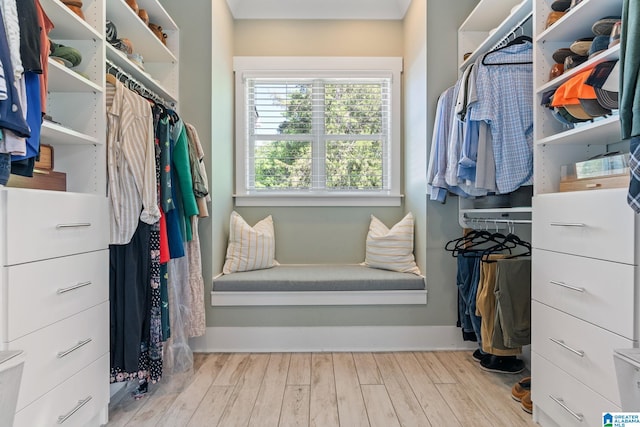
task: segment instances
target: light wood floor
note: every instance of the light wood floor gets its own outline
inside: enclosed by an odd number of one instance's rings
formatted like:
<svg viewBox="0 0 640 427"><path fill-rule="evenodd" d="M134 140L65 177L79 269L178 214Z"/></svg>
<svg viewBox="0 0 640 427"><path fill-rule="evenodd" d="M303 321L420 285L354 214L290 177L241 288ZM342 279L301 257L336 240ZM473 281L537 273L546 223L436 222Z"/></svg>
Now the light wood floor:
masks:
<svg viewBox="0 0 640 427"><path fill-rule="evenodd" d="M200 353L194 355L194 374L182 381L174 380L150 386L149 394L137 401L127 395L110 406L110 421L107 426L199 426L215 427L245 426L386 427L398 426L437 427L475 426L480 427L511 427L536 425L510 394L511 385L528 373L514 375L489 373L480 369L478 363L471 359L471 352L453 352L339 353Z"/></svg>

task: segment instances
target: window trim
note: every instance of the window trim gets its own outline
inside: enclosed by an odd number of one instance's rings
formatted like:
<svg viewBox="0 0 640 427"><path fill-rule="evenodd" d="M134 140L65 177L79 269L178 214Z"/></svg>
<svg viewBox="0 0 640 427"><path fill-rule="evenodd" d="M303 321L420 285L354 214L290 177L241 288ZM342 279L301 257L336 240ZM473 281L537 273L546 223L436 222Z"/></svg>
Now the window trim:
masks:
<svg viewBox="0 0 640 427"><path fill-rule="evenodd" d="M402 57L253 57L233 57L235 77L235 191L234 198L237 206L400 206L402 201L401 186L401 87ZM282 76L282 72L286 72L289 77L302 76L309 77L309 72L313 72L316 77L341 77L357 72L357 77L391 77L391 106L390 157L389 190L370 191L302 191L297 194L285 191L255 192L247 191L246 179L247 161L247 129L245 79L255 77L271 77Z"/></svg>

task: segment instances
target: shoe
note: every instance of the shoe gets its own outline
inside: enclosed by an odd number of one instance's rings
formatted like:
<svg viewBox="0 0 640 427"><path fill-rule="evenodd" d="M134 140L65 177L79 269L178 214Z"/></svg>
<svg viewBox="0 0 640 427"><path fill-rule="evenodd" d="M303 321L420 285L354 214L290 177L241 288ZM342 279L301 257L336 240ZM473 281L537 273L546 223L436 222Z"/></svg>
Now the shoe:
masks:
<svg viewBox="0 0 640 427"><path fill-rule="evenodd" d="M512 388L512 398L517 401L521 402L524 395L530 392L531 381L531 377L525 377L516 383Z"/></svg>
<svg viewBox="0 0 640 427"><path fill-rule="evenodd" d="M524 411L530 414L532 414L532 405L531 394L529 390L522 398L521 402L521 406Z"/></svg>
<svg viewBox="0 0 640 427"><path fill-rule="evenodd" d="M524 362L514 357L489 355L491 356L481 360L480 364L482 369L490 372L514 374L522 372L524 369Z"/></svg>
<svg viewBox="0 0 640 427"><path fill-rule="evenodd" d="M490 355L487 353L483 353L478 349L477 349L473 352L472 356L473 360L477 362L480 362L486 357Z"/></svg>

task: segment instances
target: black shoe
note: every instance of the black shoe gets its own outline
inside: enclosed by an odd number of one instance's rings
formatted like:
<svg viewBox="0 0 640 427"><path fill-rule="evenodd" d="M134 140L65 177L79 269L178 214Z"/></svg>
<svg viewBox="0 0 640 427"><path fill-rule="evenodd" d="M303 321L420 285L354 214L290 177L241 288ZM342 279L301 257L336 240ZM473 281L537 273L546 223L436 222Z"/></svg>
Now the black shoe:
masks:
<svg viewBox="0 0 640 427"><path fill-rule="evenodd" d="M521 360L514 357L489 355L491 357L487 357L481 360L480 363L482 369L490 372L514 374L522 372L524 369L524 362Z"/></svg>
<svg viewBox="0 0 640 427"><path fill-rule="evenodd" d="M473 360L477 362L481 362L482 360L488 356L490 356L491 355L487 353L483 353L478 349L477 349L473 352L472 356Z"/></svg>

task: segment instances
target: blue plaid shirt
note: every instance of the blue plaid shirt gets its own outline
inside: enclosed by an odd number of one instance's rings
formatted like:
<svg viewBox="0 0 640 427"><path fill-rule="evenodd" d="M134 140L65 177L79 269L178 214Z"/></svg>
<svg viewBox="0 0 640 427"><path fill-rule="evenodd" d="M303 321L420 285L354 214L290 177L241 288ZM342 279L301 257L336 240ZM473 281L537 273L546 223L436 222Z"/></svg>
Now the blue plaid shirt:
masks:
<svg viewBox="0 0 640 427"><path fill-rule="evenodd" d="M476 81L478 101L470 106L470 120L485 121L490 125L496 166L496 184L499 193L509 193L524 185L531 184L533 175L533 73L531 64L512 64L516 62L532 62L532 45L529 41L507 47L487 55L484 62L497 64L512 63L507 65L483 65L478 60Z"/></svg>

